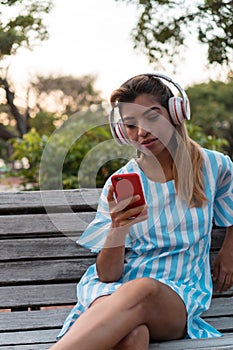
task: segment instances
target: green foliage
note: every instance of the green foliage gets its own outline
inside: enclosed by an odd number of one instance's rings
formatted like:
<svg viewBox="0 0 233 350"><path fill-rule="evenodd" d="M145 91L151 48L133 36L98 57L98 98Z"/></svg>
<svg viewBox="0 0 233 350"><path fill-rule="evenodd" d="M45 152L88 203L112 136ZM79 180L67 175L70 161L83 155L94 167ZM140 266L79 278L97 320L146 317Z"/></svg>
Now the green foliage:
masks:
<svg viewBox="0 0 233 350"><path fill-rule="evenodd" d="M55 123L58 119L56 115L54 113L50 113L42 110L38 112L34 118L30 118L30 127L34 129L41 135L50 135L55 129Z"/></svg>
<svg viewBox="0 0 233 350"><path fill-rule="evenodd" d="M56 189L65 189L82 187L102 187L106 180L113 172L126 163L128 159L135 155L133 148L127 146L123 147L117 146L110 133L107 117L107 113L101 104L81 111L71 117L49 136L44 134L48 128L45 124L42 135L33 129L21 139L15 139L12 145L14 150L12 159L15 161L20 160L22 166L16 175L23 175L25 182L25 188ZM192 117L191 122L187 122L187 126L190 137L206 148L223 151L232 156L233 120L232 116L233 104L232 96L233 92L233 80L227 83L217 82L210 82L206 84L200 84L190 87L187 92L191 102ZM42 121L47 119L47 114L40 116Z"/></svg>
<svg viewBox="0 0 233 350"><path fill-rule="evenodd" d="M132 32L133 39L135 46L141 49L149 58L151 62L159 64L162 59L163 62L165 58L174 63L174 58L182 54L182 49L184 49L186 44L186 40L191 34L196 36L199 42L208 46L208 59L209 63L217 63L221 65L225 63L229 65L232 64L233 42L233 31L232 22L233 4L232 0L198 1L194 2L179 0L176 1L170 0L135 0L116 0L138 5L139 16L135 27Z"/></svg>
<svg viewBox="0 0 233 350"><path fill-rule="evenodd" d="M219 138L214 135L206 135L203 131L201 127L190 123L187 126L188 132L190 137L203 147L209 149L220 151L223 151L224 147L224 146L228 146L228 144L227 140L223 138Z"/></svg>
<svg viewBox="0 0 233 350"><path fill-rule="evenodd" d="M0 4L0 59L6 56L14 54L21 47L31 48L32 44L38 41L44 40L48 38L48 34L43 19L44 15L48 13L51 10L52 4L51 0L36 1L24 0L3 0Z"/></svg>
<svg viewBox="0 0 233 350"><path fill-rule="evenodd" d="M23 138L12 139L11 142L14 151L11 157L11 161L21 162L18 165L19 171L12 170L8 175L21 176L24 178L24 182L21 184L27 189L38 189L39 167L42 153L48 140L48 136L40 136L38 132L37 133L35 129L31 129L31 131L24 135Z"/></svg>
<svg viewBox="0 0 233 350"><path fill-rule="evenodd" d="M186 90L190 100L192 113L192 124L201 128L204 134L213 139L217 138L227 140L222 145L222 149L232 157L233 157L233 118L232 114L233 108L233 79L231 79L226 83L218 81L211 81L207 83L199 84L192 86Z"/></svg>
<svg viewBox="0 0 233 350"><path fill-rule="evenodd" d="M102 187L108 177L128 160L132 155L132 150L126 150L118 147L112 139L105 112L100 106L99 109L80 113L66 122L49 137L44 135L40 136L38 132L33 129L21 139L15 139L12 143L14 151L12 159L16 161L21 160L21 167L14 175L23 176L25 189L66 189L82 187Z"/></svg>

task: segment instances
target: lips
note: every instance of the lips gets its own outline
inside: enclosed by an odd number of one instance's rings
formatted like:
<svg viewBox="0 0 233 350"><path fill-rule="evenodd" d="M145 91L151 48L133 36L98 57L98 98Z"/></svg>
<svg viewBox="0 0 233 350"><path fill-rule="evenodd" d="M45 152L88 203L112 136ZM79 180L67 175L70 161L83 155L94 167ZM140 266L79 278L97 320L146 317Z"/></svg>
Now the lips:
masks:
<svg viewBox="0 0 233 350"><path fill-rule="evenodd" d="M141 144L142 146L146 146L147 147L154 144L154 142L158 140L158 138L152 138L154 139L150 139L142 141Z"/></svg>

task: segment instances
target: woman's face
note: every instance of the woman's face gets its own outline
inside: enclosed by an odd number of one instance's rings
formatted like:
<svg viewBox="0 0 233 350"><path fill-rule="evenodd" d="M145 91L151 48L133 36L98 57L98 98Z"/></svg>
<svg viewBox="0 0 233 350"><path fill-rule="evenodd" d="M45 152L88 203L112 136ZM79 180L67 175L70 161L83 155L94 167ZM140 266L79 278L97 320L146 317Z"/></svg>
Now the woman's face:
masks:
<svg viewBox="0 0 233 350"><path fill-rule="evenodd" d="M156 101L154 97L146 94L138 96L132 103L123 103L121 110L121 114L127 135L133 146L144 154L157 156L166 149L171 139L175 129L171 122L169 114L166 108Z"/></svg>

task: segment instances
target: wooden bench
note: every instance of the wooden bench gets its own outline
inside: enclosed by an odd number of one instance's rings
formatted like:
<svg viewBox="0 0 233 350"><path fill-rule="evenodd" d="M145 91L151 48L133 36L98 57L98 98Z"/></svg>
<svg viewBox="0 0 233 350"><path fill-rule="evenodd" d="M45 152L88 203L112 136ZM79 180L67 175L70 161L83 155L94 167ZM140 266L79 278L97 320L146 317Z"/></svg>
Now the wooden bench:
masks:
<svg viewBox="0 0 233 350"><path fill-rule="evenodd" d="M76 303L76 284L88 266L95 261L95 255L75 243L76 240L94 216L100 192L100 190L83 190L28 192L0 192L0 237L1 243L0 266L0 312L0 349L9 350L41 350L48 349L53 343L69 311L69 307ZM210 310L202 316L223 333L223 337L204 340L189 340L173 341L150 345L150 349L233 349L233 288L229 291L221 294L215 293ZM224 236L224 229L214 229L212 238L211 264L214 259Z"/></svg>

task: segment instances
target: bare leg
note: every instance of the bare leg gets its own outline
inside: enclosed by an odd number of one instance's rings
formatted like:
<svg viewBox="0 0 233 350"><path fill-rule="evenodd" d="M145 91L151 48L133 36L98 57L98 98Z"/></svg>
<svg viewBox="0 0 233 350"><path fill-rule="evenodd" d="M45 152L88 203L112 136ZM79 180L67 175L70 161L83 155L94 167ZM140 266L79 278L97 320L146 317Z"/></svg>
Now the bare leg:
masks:
<svg viewBox="0 0 233 350"><path fill-rule="evenodd" d="M147 350L149 347L149 339L150 339L148 327L145 325L142 325L138 326L132 331L116 345L113 349L114 350Z"/></svg>
<svg viewBox="0 0 233 350"><path fill-rule="evenodd" d="M149 330L151 338L155 340L166 340L182 338L185 334L186 322L186 311L185 306L179 296L169 287L159 282L149 278L141 278L127 283L120 288L113 294L105 299L101 302L97 303L90 308L81 316L78 319L64 337L50 349L57 350L108 350L116 346L133 331L140 325L146 325Z"/></svg>
<svg viewBox="0 0 233 350"><path fill-rule="evenodd" d="M139 325L133 330L117 344L114 348L110 349L111 350L144 350L149 348L149 342L150 338L149 331L146 325ZM103 301L104 299L108 297L109 296L103 296L93 301L92 306L98 303Z"/></svg>

